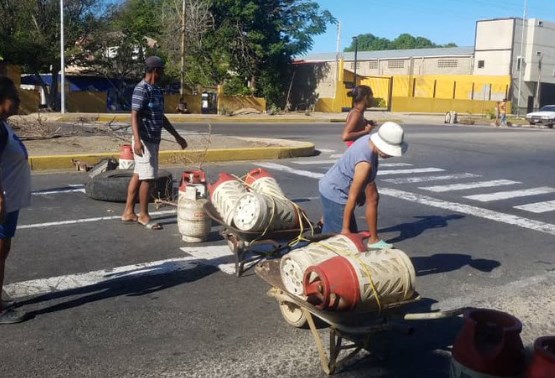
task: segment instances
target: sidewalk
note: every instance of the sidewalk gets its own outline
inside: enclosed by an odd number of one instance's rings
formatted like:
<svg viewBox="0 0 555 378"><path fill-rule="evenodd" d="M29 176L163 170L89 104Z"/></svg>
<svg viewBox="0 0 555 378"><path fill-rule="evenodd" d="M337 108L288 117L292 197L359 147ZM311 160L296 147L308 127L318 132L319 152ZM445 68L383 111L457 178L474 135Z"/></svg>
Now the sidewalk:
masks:
<svg viewBox="0 0 555 378"><path fill-rule="evenodd" d="M187 165L209 162L273 159L310 156L314 154L314 147L312 143L273 139L240 138L206 134L188 136L189 148L185 150L176 149L176 144L171 141L163 141L160 150L160 165L176 164ZM32 170L75 169L75 164L72 159L91 165L107 157L119 159L120 145L131 142L107 136L82 135L39 141L31 140L25 142L30 154L29 160ZM169 121L184 123L245 123L249 122L266 123L311 123L334 122L343 123L348 113L325 113L317 112L306 114L301 112L270 115L264 113L227 116L211 114L168 114ZM37 113L19 117L25 122L60 123L97 126L107 125L128 125L130 121L129 113L106 114L84 113ZM379 123L394 121L405 125L416 124L445 125L445 115L436 113L429 114L421 113L396 113L379 110L366 112L366 118L375 120ZM471 121L476 125L491 126L493 121L459 114L459 122ZM527 125L514 125L521 127L532 127Z"/></svg>

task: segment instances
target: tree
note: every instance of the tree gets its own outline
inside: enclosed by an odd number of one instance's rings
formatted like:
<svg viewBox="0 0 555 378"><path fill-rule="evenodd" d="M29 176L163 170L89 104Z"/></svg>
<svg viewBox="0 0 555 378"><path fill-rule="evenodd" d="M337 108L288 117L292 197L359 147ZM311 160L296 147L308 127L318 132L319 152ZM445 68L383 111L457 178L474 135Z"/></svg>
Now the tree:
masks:
<svg viewBox="0 0 555 378"><path fill-rule="evenodd" d="M22 65L25 71L34 75L41 84L46 94L49 107L55 109L59 108L58 99L58 74L60 70L60 13L58 0L0 0L0 10L3 16L0 25L0 54L11 63ZM72 65L77 57L73 58L76 47L76 43L97 27L100 17L100 0L65 0L64 5L65 51L68 51L66 65ZM51 87L47 86L40 74L48 71L52 76Z"/></svg>
<svg viewBox="0 0 555 378"><path fill-rule="evenodd" d="M312 46L314 36L325 32L327 24L336 21L328 11L322 10L316 2L301 0L269 0L264 2L248 0L212 0L211 10L215 20L216 30L208 46L216 60L216 69L225 69L227 83L233 83L233 88L241 87L250 89L253 94L265 97L269 104L281 107L285 106L285 99L290 73L292 57L307 52Z"/></svg>
<svg viewBox="0 0 555 378"><path fill-rule="evenodd" d="M456 47L457 45L453 43L449 43L445 45L439 45L434 43L428 39L423 37L415 37L407 33L400 34L397 38L392 41L386 38L377 37L370 33L357 36L357 49L360 51L378 51L383 50L406 49L434 48L449 47ZM344 49L345 52L350 52L355 50L355 42L353 41L350 46Z"/></svg>

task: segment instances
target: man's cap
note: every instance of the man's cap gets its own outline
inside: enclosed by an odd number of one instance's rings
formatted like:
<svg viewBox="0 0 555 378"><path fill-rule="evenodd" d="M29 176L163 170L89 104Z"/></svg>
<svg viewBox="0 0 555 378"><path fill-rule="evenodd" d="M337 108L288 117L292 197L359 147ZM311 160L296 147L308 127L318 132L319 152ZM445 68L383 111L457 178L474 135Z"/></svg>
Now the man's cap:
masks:
<svg viewBox="0 0 555 378"><path fill-rule="evenodd" d="M151 56L146 58L145 63L146 68L150 69L159 68L164 68L165 65L163 60L160 57L156 56Z"/></svg>

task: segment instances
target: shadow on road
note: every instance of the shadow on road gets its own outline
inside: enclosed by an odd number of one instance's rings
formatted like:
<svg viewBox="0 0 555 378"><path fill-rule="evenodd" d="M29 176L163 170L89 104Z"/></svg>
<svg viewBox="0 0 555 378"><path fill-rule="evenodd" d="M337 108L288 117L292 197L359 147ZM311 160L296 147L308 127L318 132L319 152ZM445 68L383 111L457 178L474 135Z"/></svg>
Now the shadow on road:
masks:
<svg viewBox="0 0 555 378"><path fill-rule="evenodd" d="M391 227L378 230L380 233L393 232L400 232L399 236L386 241L390 243L396 243L404 240L413 238L420 235L429 229L433 229L447 227L449 221L463 219L465 216L458 214L452 214L454 215L442 216L416 216L415 218L420 219L414 222L401 224Z"/></svg>
<svg viewBox="0 0 555 378"><path fill-rule="evenodd" d="M452 253L441 253L430 256L411 257L411 260L415 268L417 276L421 276L448 272L457 270L467 265L482 272L490 272L501 265L500 261L480 258L476 259L469 255Z"/></svg>
<svg viewBox="0 0 555 378"><path fill-rule="evenodd" d="M107 274L107 280L99 283L78 288L44 294L17 303L18 307L62 299L69 298L69 300L26 313L29 319L44 314L65 310L89 303L120 296L141 296L198 280L219 271L217 268L204 265L180 269L176 268L174 262L166 262L157 266L119 273Z"/></svg>

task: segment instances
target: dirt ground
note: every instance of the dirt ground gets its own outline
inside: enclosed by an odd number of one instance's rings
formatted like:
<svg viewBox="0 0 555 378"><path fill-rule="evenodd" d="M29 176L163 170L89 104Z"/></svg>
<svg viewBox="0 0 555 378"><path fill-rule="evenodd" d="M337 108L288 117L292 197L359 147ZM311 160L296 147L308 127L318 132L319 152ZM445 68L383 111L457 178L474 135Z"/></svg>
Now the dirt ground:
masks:
<svg viewBox="0 0 555 378"><path fill-rule="evenodd" d="M31 156L100 153L119 153L121 144L130 144L132 138L127 125L119 126L82 124L66 125L36 122L20 122L10 119L17 133L21 137ZM183 135L188 142L190 149L202 149L263 147L280 145L279 141L273 140L264 141L254 139L232 137L207 133L202 134L194 133ZM177 150L181 148L170 135L164 135L160 146L160 150Z"/></svg>

